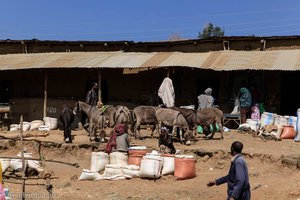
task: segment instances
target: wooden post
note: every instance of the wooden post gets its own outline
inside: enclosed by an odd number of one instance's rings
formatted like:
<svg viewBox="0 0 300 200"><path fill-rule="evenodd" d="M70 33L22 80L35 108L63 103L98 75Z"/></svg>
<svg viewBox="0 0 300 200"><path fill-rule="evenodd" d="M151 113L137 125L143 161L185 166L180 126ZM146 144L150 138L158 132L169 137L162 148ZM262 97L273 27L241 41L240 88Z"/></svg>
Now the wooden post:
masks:
<svg viewBox="0 0 300 200"><path fill-rule="evenodd" d="M21 150L22 166L22 179L23 177L22 184L22 200L25 200L25 174L26 168L24 156L24 152L23 137L23 115L21 115L20 120L20 134L21 146Z"/></svg>
<svg viewBox="0 0 300 200"><path fill-rule="evenodd" d="M48 78L47 71L45 71L45 75L44 90L44 97L43 112L43 117L44 119L47 115L47 108L46 110L47 106L47 86Z"/></svg>
<svg viewBox="0 0 300 200"><path fill-rule="evenodd" d="M98 69L98 98L99 102L102 102L101 85L101 71L102 70Z"/></svg>

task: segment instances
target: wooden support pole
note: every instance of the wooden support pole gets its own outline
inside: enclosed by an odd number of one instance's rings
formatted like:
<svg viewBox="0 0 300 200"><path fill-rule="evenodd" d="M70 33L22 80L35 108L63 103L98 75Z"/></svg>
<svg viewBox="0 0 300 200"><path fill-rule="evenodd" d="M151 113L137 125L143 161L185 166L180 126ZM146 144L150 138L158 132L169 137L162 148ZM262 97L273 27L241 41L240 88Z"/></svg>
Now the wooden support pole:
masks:
<svg viewBox="0 0 300 200"><path fill-rule="evenodd" d="M99 102L102 102L102 98L101 87L101 77L102 79L101 75L101 71L102 70L98 69L98 98Z"/></svg>
<svg viewBox="0 0 300 200"><path fill-rule="evenodd" d="M29 180L43 180L46 178L40 177L26 177L24 178L20 176L11 175L7 175L5 174L2 176L8 179L13 178L11 179L24 180L22 179ZM52 177L52 176L48 179L59 179L59 177L55 176Z"/></svg>
<svg viewBox="0 0 300 200"><path fill-rule="evenodd" d="M47 90L48 76L47 71L45 71L44 90L44 97L43 112L43 117L44 119L47 115L47 108L46 110L47 106Z"/></svg>
<svg viewBox="0 0 300 200"><path fill-rule="evenodd" d="M23 115L21 115L20 120L20 134L21 146L21 150L22 166L22 179L23 177L22 184L22 200L25 200L25 174L26 168L24 156L24 152L23 137Z"/></svg>

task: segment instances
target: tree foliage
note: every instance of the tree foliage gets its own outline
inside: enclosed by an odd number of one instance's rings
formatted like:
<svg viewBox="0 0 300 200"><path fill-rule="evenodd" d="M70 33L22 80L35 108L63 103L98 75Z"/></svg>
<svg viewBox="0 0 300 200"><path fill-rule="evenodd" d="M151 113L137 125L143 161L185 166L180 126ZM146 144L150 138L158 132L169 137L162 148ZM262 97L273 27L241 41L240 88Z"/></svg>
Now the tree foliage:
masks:
<svg viewBox="0 0 300 200"><path fill-rule="evenodd" d="M212 37L220 37L224 36L225 30L224 32L224 28L223 31L219 26L215 26L211 23L208 23L204 28L202 31L203 32L199 32L199 36L197 36L201 39L206 39Z"/></svg>

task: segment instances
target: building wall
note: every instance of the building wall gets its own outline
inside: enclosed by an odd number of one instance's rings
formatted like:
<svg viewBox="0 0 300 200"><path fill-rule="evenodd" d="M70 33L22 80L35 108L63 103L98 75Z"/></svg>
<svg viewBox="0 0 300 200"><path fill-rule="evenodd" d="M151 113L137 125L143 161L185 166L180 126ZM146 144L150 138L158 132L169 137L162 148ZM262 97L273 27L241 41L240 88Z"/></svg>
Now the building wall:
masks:
<svg viewBox="0 0 300 200"><path fill-rule="evenodd" d="M213 88L213 96L216 97L218 104L225 113L232 112L234 100L238 93L242 80L247 80L249 87L255 83L260 94L261 102L264 102L266 110L270 112L289 114L297 107L297 92L291 92L291 90L283 90L283 88L290 87L286 84L296 85L298 76L291 76L294 72L286 73L278 71L253 71L247 70L243 71L219 72L210 70L176 67L178 68L170 68L170 77L173 81L176 99L176 106L187 105L195 105L197 108L197 97L208 87ZM158 99L157 92L159 87L167 73L167 69L155 69L141 72L137 74L123 74L123 69L101 69L102 79L102 92L103 102L106 104L118 105L119 104L126 105L131 109L138 105L158 105ZM12 106L12 113L15 119L19 119L20 114L24 114L24 119L29 121L42 118L44 90L44 84L45 70L18 70L14 71L0 71L0 92L1 102L3 102L5 88L9 85L9 99ZM79 100L85 100L85 95L90 88L93 81L97 81L98 73L98 69L48 69L48 91L47 116L53 117L57 117L61 106L66 103L73 105ZM294 99L293 105L287 106L290 98ZM285 95L283 101L285 106L282 105L282 95Z"/></svg>

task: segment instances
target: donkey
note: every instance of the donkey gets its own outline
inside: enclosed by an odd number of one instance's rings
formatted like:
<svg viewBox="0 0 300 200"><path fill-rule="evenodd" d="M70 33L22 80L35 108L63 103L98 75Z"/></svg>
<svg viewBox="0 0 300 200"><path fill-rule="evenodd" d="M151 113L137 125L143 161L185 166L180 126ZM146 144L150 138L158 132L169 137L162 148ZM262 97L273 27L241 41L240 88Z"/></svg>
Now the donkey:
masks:
<svg viewBox="0 0 300 200"><path fill-rule="evenodd" d="M207 127L205 128L212 126L212 128L211 133L207 134L207 138L210 139L212 139L216 131L217 127L218 126L219 126L218 130L221 134L221 138L219 139L223 140L224 139L223 134L223 111L217 108L205 108L207 109L198 110L196 111L197 117L196 123L200 125Z"/></svg>
<svg viewBox="0 0 300 200"><path fill-rule="evenodd" d="M177 135L176 132L177 128L179 128L180 129L179 134L179 138L181 142L181 143L185 143L186 145L190 145L192 136L192 131L191 131L188 123L184 116L178 111L172 109L166 108L158 108L156 111L156 116L158 123L158 128L160 131L162 124L169 127L173 127L172 135Z"/></svg>
<svg viewBox="0 0 300 200"><path fill-rule="evenodd" d="M89 120L89 126L88 130L90 138L90 141L92 141L92 135L94 135L94 140L103 142L106 134L105 130L106 128L106 117L104 113L99 109L84 102L80 101L78 101L76 105L76 108L74 109L75 113L78 112L83 112L88 116ZM99 137L101 137L98 140L97 133L97 128L100 129Z"/></svg>
<svg viewBox="0 0 300 200"><path fill-rule="evenodd" d="M140 132L140 125L145 125L149 124L153 125L151 136L152 138L157 125L156 112L156 111L155 107L151 106L136 106L132 112L132 119L131 130L135 137L136 138L141 137Z"/></svg>
<svg viewBox="0 0 300 200"><path fill-rule="evenodd" d="M120 124L128 124L130 127L132 119L130 111L126 106L124 106L118 105L120 106L116 106L116 110L114 118L115 126L119 125ZM128 128L131 129L131 127Z"/></svg>
<svg viewBox="0 0 300 200"><path fill-rule="evenodd" d="M64 141L67 143L72 143L71 130L71 124L73 123L75 114L74 114L73 110L71 106L67 104L65 104L61 107L60 111L59 120L62 126L62 128L64 131Z"/></svg>

